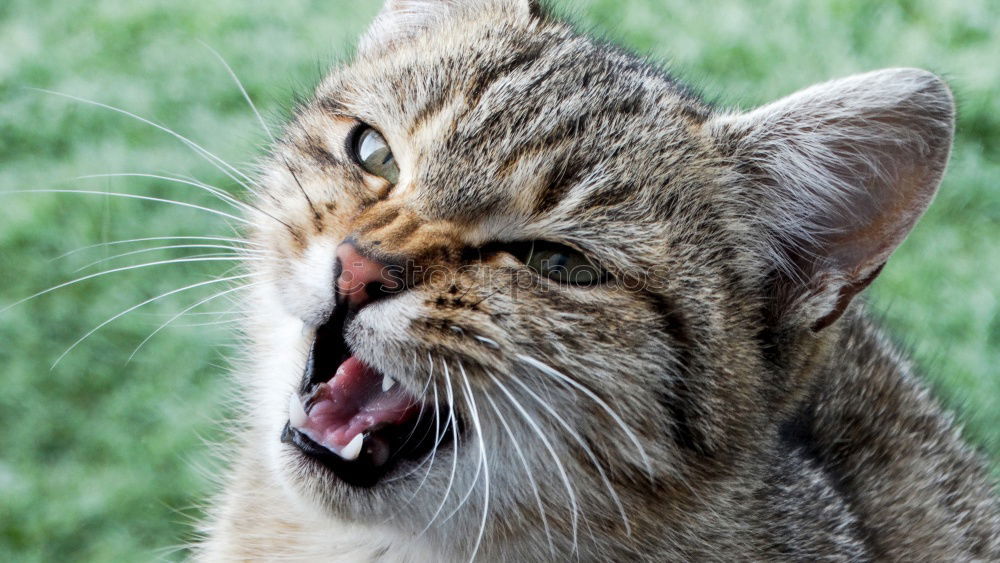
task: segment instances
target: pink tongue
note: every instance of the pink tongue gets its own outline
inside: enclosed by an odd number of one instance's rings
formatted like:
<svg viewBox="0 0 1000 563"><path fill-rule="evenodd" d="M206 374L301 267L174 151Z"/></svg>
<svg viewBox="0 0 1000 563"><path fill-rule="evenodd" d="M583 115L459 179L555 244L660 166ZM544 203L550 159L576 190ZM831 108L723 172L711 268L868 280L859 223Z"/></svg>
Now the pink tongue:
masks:
<svg viewBox="0 0 1000 563"><path fill-rule="evenodd" d="M310 400L312 404L305 423L298 429L306 432L313 440L325 446L339 450L352 441L357 435L387 424L400 424L415 415L419 410L418 402L397 384L387 392L382 391L383 376L352 355L338 369L335 376L327 383L320 384Z"/></svg>

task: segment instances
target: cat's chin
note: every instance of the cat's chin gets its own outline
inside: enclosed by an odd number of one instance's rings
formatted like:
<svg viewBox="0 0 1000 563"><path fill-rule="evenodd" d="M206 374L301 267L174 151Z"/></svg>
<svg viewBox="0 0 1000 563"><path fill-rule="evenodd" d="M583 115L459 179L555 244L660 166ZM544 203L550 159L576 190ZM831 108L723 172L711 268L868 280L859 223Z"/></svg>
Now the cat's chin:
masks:
<svg viewBox="0 0 1000 563"><path fill-rule="evenodd" d="M413 502L423 485L438 481L436 474L444 468L445 473L452 467L457 453L450 443L441 443L436 450L430 449L420 458L402 458L383 468L373 468L370 461L345 462L308 438L304 441L288 439L282 446L278 470L286 489L302 502L335 519L359 524L384 525L390 521L427 521L429 516L422 507L426 508L427 503ZM422 496L431 495L433 488L428 486ZM372 482L368 472L376 473L379 477Z"/></svg>

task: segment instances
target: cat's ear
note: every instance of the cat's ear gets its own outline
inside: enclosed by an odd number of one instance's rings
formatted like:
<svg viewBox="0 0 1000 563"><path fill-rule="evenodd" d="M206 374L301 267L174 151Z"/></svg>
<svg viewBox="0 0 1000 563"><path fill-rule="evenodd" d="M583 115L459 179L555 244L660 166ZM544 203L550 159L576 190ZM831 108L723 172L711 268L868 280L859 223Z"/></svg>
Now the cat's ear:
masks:
<svg viewBox="0 0 1000 563"><path fill-rule="evenodd" d="M948 161L954 126L954 102L948 86L935 75L916 69L887 69L817 85L748 113L720 116L710 121L709 128L724 152L740 170L767 241L765 247L775 267L778 314L807 324L817 331L830 325L842 314L852 298L874 280L893 251L903 241L933 199Z"/></svg>
<svg viewBox="0 0 1000 563"><path fill-rule="evenodd" d="M377 48L385 48L413 37L418 34L444 22L451 16L460 11L490 12L501 17L531 18L538 17L542 10L540 0L385 0L382 9L359 44L359 51L364 52Z"/></svg>

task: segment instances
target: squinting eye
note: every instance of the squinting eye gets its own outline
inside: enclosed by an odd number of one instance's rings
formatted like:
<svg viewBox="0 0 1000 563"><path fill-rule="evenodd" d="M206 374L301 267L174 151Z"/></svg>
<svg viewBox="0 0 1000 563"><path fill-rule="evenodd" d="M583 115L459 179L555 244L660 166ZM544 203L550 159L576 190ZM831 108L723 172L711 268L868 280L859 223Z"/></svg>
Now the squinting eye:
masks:
<svg viewBox="0 0 1000 563"><path fill-rule="evenodd" d="M380 133L368 126L363 126L361 130L353 136L353 153L359 165L370 174L383 178L391 184L397 184L399 177L399 169L393 154L386 141Z"/></svg>
<svg viewBox="0 0 1000 563"><path fill-rule="evenodd" d="M596 285L607 279L608 273L592 262L581 253L567 246L548 243L533 244L524 263L539 274L558 282L584 286Z"/></svg>

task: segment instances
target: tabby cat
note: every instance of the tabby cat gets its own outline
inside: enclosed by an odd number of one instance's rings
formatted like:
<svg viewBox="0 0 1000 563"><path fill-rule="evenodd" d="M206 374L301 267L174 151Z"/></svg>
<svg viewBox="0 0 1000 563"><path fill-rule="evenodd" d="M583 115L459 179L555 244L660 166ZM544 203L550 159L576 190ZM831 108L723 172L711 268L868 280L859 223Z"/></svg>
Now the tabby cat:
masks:
<svg viewBox="0 0 1000 563"><path fill-rule="evenodd" d="M917 378L909 361L866 316L855 297L869 285L933 199L948 160L954 124L953 96L940 78L919 69L888 69L821 84L744 114L708 106L670 76L626 51L580 34L534 0L388 0L349 63L331 73L299 111L262 165L251 237L268 255L250 265L259 279L246 321L249 355L234 377L246 402L224 491L215 503L197 554L203 560L468 561L1000 560L1000 513L996 493L981 460Z"/></svg>

